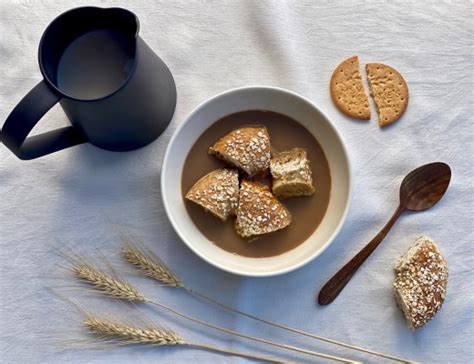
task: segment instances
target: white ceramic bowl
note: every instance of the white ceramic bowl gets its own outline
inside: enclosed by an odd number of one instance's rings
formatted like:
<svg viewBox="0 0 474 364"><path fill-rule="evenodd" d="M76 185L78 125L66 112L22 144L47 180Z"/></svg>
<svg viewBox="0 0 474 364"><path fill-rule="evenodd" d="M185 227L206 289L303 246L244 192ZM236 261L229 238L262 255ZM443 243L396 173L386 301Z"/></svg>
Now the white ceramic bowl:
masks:
<svg viewBox="0 0 474 364"><path fill-rule="evenodd" d="M351 176L348 155L340 135L324 113L308 100L290 91L272 87L251 86L231 90L217 95L198 106L177 128L166 150L161 173L161 188L164 205L168 216L175 230L188 247L204 260L217 267L229 272L246 276L269 276L281 274L298 268L309 262L323 252L336 236L345 221L351 198ZM326 213L318 228L307 240L292 250L281 255L267 258L250 258L229 253L210 242L196 227L187 213L181 191L181 176L184 163L190 149L201 134L211 125L224 116L245 110L267 110L284 114L296 120L306 127L318 141L324 151L329 164L332 182L330 200ZM315 183L317 189L317 176L315 176Z"/></svg>

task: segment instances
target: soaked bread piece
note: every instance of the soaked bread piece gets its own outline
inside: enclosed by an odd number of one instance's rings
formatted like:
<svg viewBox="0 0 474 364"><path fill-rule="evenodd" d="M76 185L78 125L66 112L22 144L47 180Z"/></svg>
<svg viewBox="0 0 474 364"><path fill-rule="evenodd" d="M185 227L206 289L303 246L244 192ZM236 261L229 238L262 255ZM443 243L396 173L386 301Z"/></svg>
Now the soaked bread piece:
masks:
<svg viewBox="0 0 474 364"><path fill-rule="evenodd" d="M309 163L306 150L299 148L294 148L293 150L278 153L274 153L270 162L270 169L272 177L272 191L274 195L280 198L284 198L300 196L307 196L313 194L315 190L313 184L312 172Z"/></svg>
<svg viewBox="0 0 474 364"><path fill-rule="evenodd" d="M209 148L209 154L214 155L231 165L236 167L246 173L249 177L258 176L266 176L268 172L271 156L270 138L266 127L262 126L249 126L234 130L218 140L214 145Z"/></svg>
<svg viewBox="0 0 474 364"><path fill-rule="evenodd" d="M288 226L291 222L291 214L282 203L278 201L276 197L271 192L267 186L258 183L242 180L239 195L239 203L237 211L237 218L235 227L236 231L241 237L248 238L280 230Z"/></svg>
<svg viewBox="0 0 474 364"><path fill-rule="evenodd" d="M395 294L398 306L401 308L406 319L408 327L413 330L418 329L431 320L440 309L445 299L448 276L448 268L447 263L433 240L425 236L421 236L415 242L405 255L400 258L395 267L396 278L394 284Z"/></svg>
<svg viewBox="0 0 474 364"><path fill-rule="evenodd" d="M231 215L235 215L238 204L239 186L238 171L234 169L223 169L215 170L207 174L196 182L187 193L185 198L199 205L223 221L226 221Z"/></svg>

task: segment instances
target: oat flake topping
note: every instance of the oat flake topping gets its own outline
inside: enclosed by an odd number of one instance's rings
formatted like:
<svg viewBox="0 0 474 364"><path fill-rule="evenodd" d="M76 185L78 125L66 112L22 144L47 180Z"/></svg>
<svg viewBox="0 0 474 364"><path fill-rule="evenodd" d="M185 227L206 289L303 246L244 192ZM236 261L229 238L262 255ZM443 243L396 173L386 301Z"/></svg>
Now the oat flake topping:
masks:
<svg viewBox="0 0 474 364"><path fill-rule="evenodd" d="M238 179L238 172L234 169L219 169L209 173L198 181L189 191L186 196L189 200L199 204L223 220L226 220L231 214L235 214L238 204L238 188L239 184Z"/></svg>
<svg viewBox="0 0 474 364"><path fill-rule="evenodd" d="M270 139L266 128L262 126L257 126L253 127L244 127L230 132L214 144L210 149L210 153L216 155L244 171L247 175L252 176L259 174L264 175L269 167L271 156L271 152Z"/></svg>
<svg viewBox="0 0 474 364"><path fill-rule="evenodd" d="M290 224L291 220L291 215L284 205L279 202L266 186L261 184L243 180L241 184L239 199L239 206L237 212L236 228L239 234L244 237L250 237L267 233L282 229Z"/></svg>

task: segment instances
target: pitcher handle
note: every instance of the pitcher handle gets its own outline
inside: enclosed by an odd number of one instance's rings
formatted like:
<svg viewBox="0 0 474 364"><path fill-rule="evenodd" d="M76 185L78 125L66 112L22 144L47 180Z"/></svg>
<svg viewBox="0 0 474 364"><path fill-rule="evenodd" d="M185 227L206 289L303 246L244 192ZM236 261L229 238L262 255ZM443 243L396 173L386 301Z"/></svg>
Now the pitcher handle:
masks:
<svg viewBox="0 0 474 364"><path fill-rule="evenodd" d="M1 136L2 142L19 158L23 160L28 160L43 156L69 147L86 142L84 135L74 126L65 127L52 131L27 138L28 134L38 122L61 98L50 90L47 84L42 80L22 99L9 115L2 129Z"/></svg>

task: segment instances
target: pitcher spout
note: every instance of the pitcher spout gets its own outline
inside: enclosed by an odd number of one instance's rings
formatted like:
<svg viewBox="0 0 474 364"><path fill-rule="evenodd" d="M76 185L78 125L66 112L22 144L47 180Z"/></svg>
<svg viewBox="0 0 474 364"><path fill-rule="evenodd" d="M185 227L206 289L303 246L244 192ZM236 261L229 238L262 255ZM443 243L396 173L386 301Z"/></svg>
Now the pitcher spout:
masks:
<svg viewBox="0 0 474 364"><path fill-rule="evenodd" d="M118 7L111 8L100 8L107 13L107 18L115 20L118 28L123 29L124 33L128 34L132 36L136 39L138 38L139 30L140 26L138 17L132 12L126 9Z"/></svg>

